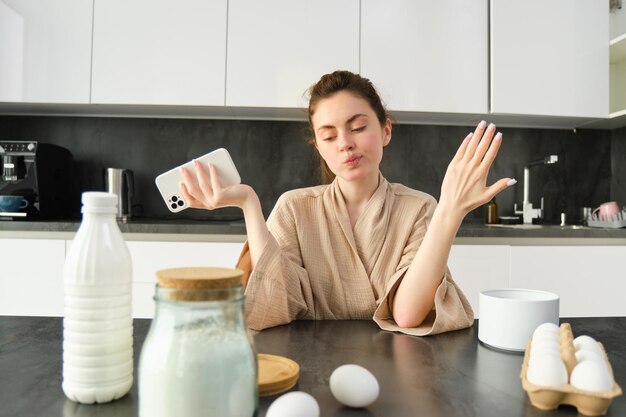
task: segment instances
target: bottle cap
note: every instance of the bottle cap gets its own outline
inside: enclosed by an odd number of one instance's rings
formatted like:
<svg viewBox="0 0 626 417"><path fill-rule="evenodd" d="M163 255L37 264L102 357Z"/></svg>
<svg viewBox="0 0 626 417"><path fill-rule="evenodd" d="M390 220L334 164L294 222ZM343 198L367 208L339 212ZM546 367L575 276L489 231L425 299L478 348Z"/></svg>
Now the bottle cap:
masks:
<svg viewBox="0 0 626 417"><path fill-rule="evenodd" d="M115 213L116 211L118 198L116 194L104 192L95 192L83 192L81 200L83 205L82 212L86 210L90 212L105 213Z"/></svg>

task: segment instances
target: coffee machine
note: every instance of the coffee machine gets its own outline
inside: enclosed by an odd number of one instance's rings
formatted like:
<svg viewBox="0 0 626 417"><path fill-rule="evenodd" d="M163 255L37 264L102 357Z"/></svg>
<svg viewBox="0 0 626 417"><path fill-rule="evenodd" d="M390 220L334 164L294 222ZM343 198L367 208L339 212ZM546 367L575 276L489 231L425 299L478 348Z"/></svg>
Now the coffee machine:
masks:
<svg viewBox="0 0 626 417"><path fill-rule="evenodd" d="M34 141L12 141L0 140L0 196L19 196L28 201L25 207L10 211L0 211L0 219L66 219L79 215L80 202L73 172L73 158L70 151L60 146Z"/></svg>

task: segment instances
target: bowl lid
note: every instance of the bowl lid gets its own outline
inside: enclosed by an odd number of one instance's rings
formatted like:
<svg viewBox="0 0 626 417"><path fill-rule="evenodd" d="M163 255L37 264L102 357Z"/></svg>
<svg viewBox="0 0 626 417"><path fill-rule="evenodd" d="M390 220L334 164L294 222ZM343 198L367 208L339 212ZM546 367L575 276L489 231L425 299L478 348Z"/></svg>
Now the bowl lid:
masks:
<svg viewBox="0 0 626 417"><path fill-rule="evenodd" d="M265 354L258 354L258 388L260 396L267 396L280 394L292 388L298 381L300 370L298 363L290 359L281 356Z"/></svg>

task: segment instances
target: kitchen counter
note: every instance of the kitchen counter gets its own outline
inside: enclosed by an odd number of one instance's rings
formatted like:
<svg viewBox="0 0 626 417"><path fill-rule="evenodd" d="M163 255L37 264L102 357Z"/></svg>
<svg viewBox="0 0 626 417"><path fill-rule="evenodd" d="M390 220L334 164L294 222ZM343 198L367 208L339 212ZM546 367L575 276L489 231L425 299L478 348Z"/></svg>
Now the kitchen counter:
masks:
<svg viewBox="0 0 626 417"><path fill-rule="evenodd" d="M466 244L533 244L551 241L556 244L593 244L626 245L626 228L616 229L573 226L561 227L557 225L517 225L513 226L491 225L475 222L464 222L458 232L455 243ZM172 219L164 220L139 219L118 224L129 240L154 240L158 238L154 235L165 236L164 240L205 240L209 236L222 236L221 240L244 241L246 231L244 221L176 220ZM71 239L80 225L80 221L15 221L5 220L0 222L0 237L13 238L27 237L38 238L60 238Z"/></svg>
<svg viewBox="0 0 626 417"><path fill-rule="evenodd" d="M521 386L519 375L523 356L519 354L507 353L487 348L477 341L478 323L472 328L430 337L420 338L382 331L372 321L300 321L257 333L254 338L258 352L288 356L301 364L301 375L295 390L305 391L314 396L320 405L322 417L406 417L415 415L448 417L461 416L501 417L506 416L578 416L572 407L565 406L553 411L542 411L532 406ZM136 380L130 393L120 400L100 405L81 405L66 399L61 389L62 347L62 320L57 318L12 317L0 317L0 416L23 417L70 417L105 416L128 417L137 415L138 399ZM343 407L333 398L328 386L330 374L336 367L346 363L355 363L366 367L377 377L381 388L379 399L367 409L354 409ZM617 382L623 387L626 380L626 317L566 319L572 326L575 335L587 334L602 342L609 356ZM150 320L134 320L135 371L142 344L150 324ZM626 397L614 398L606 416L626 416ZM276 397L261 398L259 417L264 417L269 405Z"/></svg>
<svg viewBox="0 0 626 417"><path fill-rule="evenodd" d="M222 234L245 235L246 232L244 220L225 221L207 220L187 220L137 219L126 222L118 222L120 229L123 233L193 234ZM80 220L70 221L16 221L6 220L0 222L0 231L49 232L56 232L75 233L80 225Z"/></svg>

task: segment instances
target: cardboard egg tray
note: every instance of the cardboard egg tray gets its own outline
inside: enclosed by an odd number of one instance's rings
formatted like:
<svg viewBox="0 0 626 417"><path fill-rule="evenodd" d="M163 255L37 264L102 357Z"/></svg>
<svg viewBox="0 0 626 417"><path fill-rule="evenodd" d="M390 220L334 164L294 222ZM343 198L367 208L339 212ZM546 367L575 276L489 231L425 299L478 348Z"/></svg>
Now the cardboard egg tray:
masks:
<svg viewBox="0 0 626 417"><path fill-rule="evenodd" d="M613 399L622 394L622 390L615 381L612 368L602 344L598 343L604 355L609 372L613 381L613 388L609 391L594 392L579 389L568 383L562 386L550 387L536 385L529 382L526 377L530 353L530 346L531 340L529 340L524 357L520 376L523 389L527 392L532 405L543 410L550 410L555 409L560 405L570 405L576 407L579 413L588 416L598 416L605 415ZM563 323L560 327L561 356L569 376L577 363L573 341L573 333L569 323Z"/></svg>

